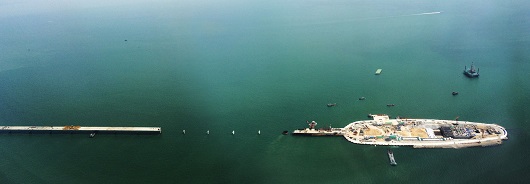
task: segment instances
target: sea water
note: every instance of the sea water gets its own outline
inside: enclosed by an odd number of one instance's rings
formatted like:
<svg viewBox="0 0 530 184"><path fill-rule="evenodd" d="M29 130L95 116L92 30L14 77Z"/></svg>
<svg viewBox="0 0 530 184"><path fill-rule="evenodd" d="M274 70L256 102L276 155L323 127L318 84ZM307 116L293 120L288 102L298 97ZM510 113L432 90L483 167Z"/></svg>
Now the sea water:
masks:
<svg viewBox="0 0 530 184"><path fill-rule="evenodd" d="M0 125L157 126L162 127L162 135L98 135L91 139L86 135L0 134L0 183L389 183L480 183L520 183L528 180L529 131L530 41L529 3L525 1L498 2L494 1L296 1L179 1L55 2L10 2L0 4ZM405 147L393 148L398 167L390 167L386 148L352 144L340 137L299 137L280 134L285 130L304 128L308 119L319 123L317 127L342 127L354 121L366 119L370 112L413 118L455 119L498 124L508 129L510 139L499 146L483 148L449 149L414 149ZM480 70L481 78L469 79L462 74L463 69L472 63ZM381 75L373 75L377 68L383 69ZM336 107L326 107L327 103L337 103ZM458 91L460 95L452 96L451 91Z"/></svg>

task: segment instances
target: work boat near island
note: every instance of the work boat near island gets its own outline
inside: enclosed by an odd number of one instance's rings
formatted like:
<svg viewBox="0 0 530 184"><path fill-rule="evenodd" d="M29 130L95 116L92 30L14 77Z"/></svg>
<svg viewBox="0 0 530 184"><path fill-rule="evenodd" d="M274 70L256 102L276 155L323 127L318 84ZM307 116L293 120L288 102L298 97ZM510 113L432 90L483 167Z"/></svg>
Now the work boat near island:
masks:
<svg viewBox="0 0 530 184"><path fill-rule="evenodd" d="M453 120L421 119L400 119L402 118L391 119L386 115L372 115L373 120L359 121L354 122L346 126L344 132L344 136L348 141L358 144L376 145L399 146L411 146L415 148L460 148L482 146L482 147L502 144L502 140L508 139L508 134L505 128L496 124L490 124Z"/></svg>
<svg viewBox="0 0 530 184"><path fill-rule="evenodd" d="M309 128L294 130L293 135L332 136L343 136L350 142L357 144L388 146L411 146L414 148L461 148L482 146L482 147L502 144L502 141L508 139L508 134L505 128L499 125L464 121L452 120L422 119L406 119L402 118L390 119L388 115L369 115L374 119L353 122L342 128L315 129L316 122L309 123Z"/></svg>

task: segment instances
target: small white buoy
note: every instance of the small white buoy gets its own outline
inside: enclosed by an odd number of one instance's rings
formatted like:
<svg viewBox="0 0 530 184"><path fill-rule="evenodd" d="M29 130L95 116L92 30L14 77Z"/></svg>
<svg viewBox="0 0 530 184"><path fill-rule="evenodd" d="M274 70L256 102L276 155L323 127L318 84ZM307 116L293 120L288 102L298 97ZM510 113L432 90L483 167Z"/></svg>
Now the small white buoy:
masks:
<svg viewBox="0 0 530 184"><path fill-rule="evenodd" d="M206 134L209 135L209 130L208 131L207 129Z"/></svg>
<svg viewBox="0 0 530 184"><path fill-rule="evenodd" d="M185 131L185 130L183 130L183 134L187 133Z"/></svg>
<svg viewBox="0 0 530 184"><path fill-rule="evenodd" d="M232 132L232 135L236 134L235 133L234 129Z"/></svg>
<svg viewBox="0 0 530 184"><path fill-rule="evenodd" d="M258 131L258 135L260 135L261 134L259 129Z"/></svg>

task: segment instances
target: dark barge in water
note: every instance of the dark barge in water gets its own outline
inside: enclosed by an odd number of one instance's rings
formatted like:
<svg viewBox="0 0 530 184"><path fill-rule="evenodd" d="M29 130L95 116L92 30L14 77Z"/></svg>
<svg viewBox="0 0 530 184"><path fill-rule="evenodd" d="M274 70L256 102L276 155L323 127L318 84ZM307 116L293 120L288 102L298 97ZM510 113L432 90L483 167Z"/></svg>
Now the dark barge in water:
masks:
<svg viewBox="0 0 530 184"><path fill-rule="evenodd" d="M479 77L479 69L475 70L474 64L472 63L469 70L467 70L467 66L466 65L463 73L464 74L468 77L471 78L475 78Z"/></svg>

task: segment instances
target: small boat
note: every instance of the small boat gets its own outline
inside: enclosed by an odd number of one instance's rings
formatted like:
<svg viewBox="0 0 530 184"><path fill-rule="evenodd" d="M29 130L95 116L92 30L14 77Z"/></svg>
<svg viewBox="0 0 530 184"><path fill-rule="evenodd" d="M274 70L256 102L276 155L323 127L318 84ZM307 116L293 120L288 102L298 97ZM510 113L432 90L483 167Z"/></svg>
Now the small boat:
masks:
<svg viewBox="0 0 530 184"><path fill-rule="evenodd" d="M185 134L186 132L184 129L182 133Z"/></svg>
<svg viewBox="0 0 530 184"><path fill-rule="evenodd" d="M398 165L397 164L393 155L393 153L391 149L388 149L388 154L390 162L390 165L394 166Z"/></svg>
<svg viewBox="0 0 530 184"><path fill-rule="evenodd" d="M207 129L206 134L209 135L209 130L208 131Z"/></svg>
<svg viewBox="0 0 530 184"><path fill-rule="evenodd" d="M232 132L232 135L236 134L235 133L234 129Z"/></svg>
<svg viewBox="0 0 530 184"><path fill-rule="evenodd" d="M95 137L96 132L95 134L95 132L92 133L88 136L91 138Z"/></svg>
<svg viewBox="0 0 530 184"><path fill-rule="evenodd" d="M359 100L365 100L365 97L360 97Z"/></svg>
<svg viewBox="0 0 530 184"><path fill-rule="evenodd" d="M326 105L329 107L337 106L336 105L336 103L330 103Z"/></svg>
<svg viewBox="0 0 530 184"><path fill-rule="evenodd" d="M388 108L389 107L395 106L395 104L387 104Z"/></svg>
<svg viewBox="0 0 530 184"><path fill-rule="evenodd" d="M286 130L281 133L284 135L288 135L289 131Z"/></svg>
<svg viewBox="0 0 530 184"><path fill-rule="evenodd" d="M258 131L258 135L262 134L261 133L259 129Z"/></svg>
<svg viewBox="0 0 530 184"><path fill-rule="evenodd" d="M453 97L454 95L458 95L459 93L455 91L452 92Z"/></svg>

